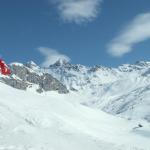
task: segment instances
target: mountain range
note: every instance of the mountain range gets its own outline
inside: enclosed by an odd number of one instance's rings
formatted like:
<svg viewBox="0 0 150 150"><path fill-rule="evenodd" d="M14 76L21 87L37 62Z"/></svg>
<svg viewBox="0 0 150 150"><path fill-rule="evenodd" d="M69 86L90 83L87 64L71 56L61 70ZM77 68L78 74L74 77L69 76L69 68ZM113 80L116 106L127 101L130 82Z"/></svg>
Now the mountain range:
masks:
<svg viewBox="0 0 150 150"><path fill-rule="evenodd" d="M57 62L46 68L42 68L32 61L25 64L19 63L11 63L10 67L12 71L12 76L6 76L0 75L0 86L2 90L0 92L0 118L1 124L0 124L2 136L0 136L0 146L3 145L1 149L8 150L12 145L12 149L27 150L33 149L42 150L42 145L44 150L74 150L78 149L81 150L85 149L90 150L147 150L150 146L148 143L150 136L150 125L149 127L150 118L150 62L143 61L139 61L133 64L126 64L122 65L117 68L111 68L100 66L89 67L81 65L75 65L65 61L58 60ZM132 129L138 128L139 123L142 128L135 131ZM58 139L61 145L56 145ZM25 140L19 140L20 136ZM145 144L138 142L140 141L145 142ZM11 142L11 136L12 135L13 139ZM30 139L30 134L33 139ZM84 142L88 145L83 145ZM37 142L41 143L36 145ZM39 129L39 134L37 133Z"/></svg>

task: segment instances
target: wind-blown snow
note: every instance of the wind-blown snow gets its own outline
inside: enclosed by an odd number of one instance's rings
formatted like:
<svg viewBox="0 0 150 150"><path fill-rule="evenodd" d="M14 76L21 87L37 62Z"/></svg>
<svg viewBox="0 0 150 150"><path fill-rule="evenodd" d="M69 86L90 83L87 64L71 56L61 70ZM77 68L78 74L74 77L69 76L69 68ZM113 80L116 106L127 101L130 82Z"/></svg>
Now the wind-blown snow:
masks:
<svg viewBox="0 0 150 150"><path fill-rule="evenodd" d="M59 95L57 92L49 92L41 94L35 93L31 91L21 91L10 87L2 83L0 83L0 141L0 150L84 150L82 149L89 150L148 150L150 146L150 127L148 123L141 121L143 128L137 129L132 129L138 125L139 121L131 121L107 114L99 110L84 106L78 103L78 99L85 101L85 97L84 97L78 93L74 93L70 92L70 94Z"/></svg>

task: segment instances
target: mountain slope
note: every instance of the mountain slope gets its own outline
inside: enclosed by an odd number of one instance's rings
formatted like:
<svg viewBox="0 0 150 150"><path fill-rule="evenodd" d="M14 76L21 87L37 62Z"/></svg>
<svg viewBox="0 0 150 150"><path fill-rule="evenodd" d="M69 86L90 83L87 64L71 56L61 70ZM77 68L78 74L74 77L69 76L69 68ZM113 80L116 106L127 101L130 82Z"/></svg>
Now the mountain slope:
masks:
<svg viewBox="0 0 150 150"><path fill-rule="evenodd" d="M10 64L11 69L13 74L11 77L1 77L1 81L13 87L24 90L33 90L41 93L45 91L57 91L60 93L64 93L73 92L78 94L84 96L84 99L76 99L79 103L93 108L99 109L111 114L116 115L130 119L142 119L150 121L150 113L149 109L150 103L149 96L150 98L150 62L139 61L132 65L128 64L123 65L116 68L109 68L101 66L88 67L81 65L75 65L62 61L58 61L54 64L46 68L41 68L31 61L26 64L14 63Z"/></svg>
<svg viewBox="0 0 150 150"><path fill-rule="evenodd" d="M41 93L44 91L58 91L58 93L67 93L69 92L66 87L66 86L62 84L62 83L52 76L50 74L37 71L35 70L39 68L37 65L32 62L30 64L28 63L24 65L20 63L14 63L10 64L11 69L12 73L12 75L10 76L1 76L0 74L0 80L8 85L9 85L15 88L22 90L26 90L30 88L30 89L32 88L36 90L37 92Z"/></svg>
<svg viewBox="0 0 150 150"><path fill-rule="evenodd" d="M88 97L86 101L81 101L79 102L90 107L98 108L102 110L110 113L116 115L122 116L131 119L145 119L150 122L150 113L149 109L150 101L149 99L150 95L150 62L139 61L132 65L128 64L123 65L116 68L109 68L100 66L92 67L87 67L80 65L65 64L61 64L58 62L50 66L46 71L54 76L68 87L68 89L75 89L79 92Z"/></svg>
<svg viewBox="0 0 150 150"><path fill-rule="evenodd" d="M146 122L142 122L143 128L139 129L133 129L139 122L134 121L130 121L113 116L107 114L99 110L96 110L79 104L76 100L80 98L80 99L84 99L81 94L73 93L65 94L61 95L56 92L49 92L40 94L30 91L23 91L15 89L4 84L0 83L0 127L0 149L5 150L9 149L14 150L72 150L84 150L82 149L91 150L132 150L148 150L150 146L149 140L150 136L150 127Z"/></svg>

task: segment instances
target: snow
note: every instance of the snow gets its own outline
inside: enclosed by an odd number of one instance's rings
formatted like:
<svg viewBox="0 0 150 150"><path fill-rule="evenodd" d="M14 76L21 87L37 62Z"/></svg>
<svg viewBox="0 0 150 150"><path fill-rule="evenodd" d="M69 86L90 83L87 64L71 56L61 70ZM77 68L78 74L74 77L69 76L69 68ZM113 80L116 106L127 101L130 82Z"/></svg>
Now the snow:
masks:
<svg viewBox="0 0 150 150"><path fill-rule="evenodd" d="M24 66L22 63L16 62L14 62L10 64L10 66L14 65L17 66L21 66L19 67Z"/></svg>
<svg viewBox="0 0 150 150"><path fill-rule="evenodd" d="M40 67L34 62L32 61L28 61L30 62L27 62L26 66L34 70L39 70Z"/></svg>
<svg viewBox="0 0 150 150"><path fill-rule="evenodd" d="M80 65L74 65L67 63L68 64L55 65L55 64L44 70L44 71L49 73L60 81L65 85L66 85L68 89L75 89L76 92L87 98L76 100L80 103L90 107L102 110L111 114L116 115L130 119L142 119L150 121L150 113L149 109L150 101L149 99L150 95L150 66L150 62L139 61L134 64L126 64L122 65L117 68L109 68L101 66L89 67L84 66ZM39 70L42 72L44 69Z"/></svg>
<svg viewBox="0 0 150 150"><path fill-rule="evenodd" d="M94 109L80 104L79 101L85 101L86 97L79 93L75 93L71 92L68 94L61 95L56 92L50 92L39 94L32 91L21 91L10 87L0 82L0 126L0 150L85 150L149 150L150 144L150 126L148 123L141 120L128 120L107 114L97 109ZM140 123L144 126L138 129L132 129Z"/></svg>

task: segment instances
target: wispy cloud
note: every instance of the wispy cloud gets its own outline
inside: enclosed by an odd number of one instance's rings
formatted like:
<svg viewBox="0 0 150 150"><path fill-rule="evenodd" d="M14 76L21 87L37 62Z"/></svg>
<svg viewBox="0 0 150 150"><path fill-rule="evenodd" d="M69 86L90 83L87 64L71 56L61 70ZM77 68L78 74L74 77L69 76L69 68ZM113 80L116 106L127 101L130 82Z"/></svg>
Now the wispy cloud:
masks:
<svg viewBox="0 0 150 150"><path fill-rule="evenodd" d="M60 54L57 50L45 47L39 47L38 50L45 58L41 65L44 67L48 67L53 64L57 61L60 60L62 63L62 61L69 62L70 60L71 59L67 56L63 54Z"/></svg>
<svg viewBox="0 0 150 150"><path fill-rule="evenodd" d="M64 21L69 22L74 22L78 24L85 22L87 22L91 21L95 18L96 18L99 13L102 0L49 0L54 3L55 3L56 6L60 16Z"/></svg>
<svg viewBox="0 0 150 150"><path fill-rule="evenodd" d="M108 51L112 56L119 57L123 56L125 54L130 52L134 50L133 47L136 44L144 41L150 39L150 13L143 13L145 14L141 14L137 16L136 16L132 22L130 22L128 26L124 28L118 36L112 40L108 46Z"/></svg>

